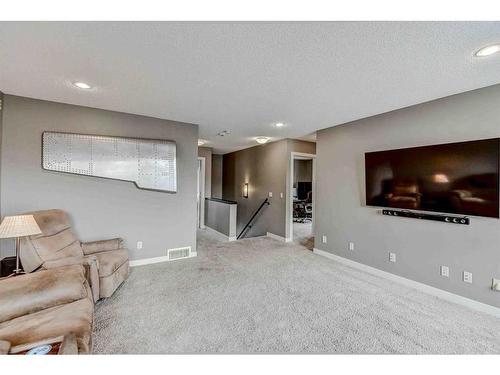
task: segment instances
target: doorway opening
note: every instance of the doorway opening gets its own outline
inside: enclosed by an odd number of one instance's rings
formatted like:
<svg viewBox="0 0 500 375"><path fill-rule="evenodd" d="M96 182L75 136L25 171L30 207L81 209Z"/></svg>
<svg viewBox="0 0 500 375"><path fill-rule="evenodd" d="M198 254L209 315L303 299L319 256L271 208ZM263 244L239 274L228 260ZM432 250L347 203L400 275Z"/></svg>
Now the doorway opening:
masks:
<svg viewBox="0 0 500 375"><path fill-rule="evenodd" d="M288 205L289 209L288 218L288 231L287 240L292 241L306 247L312 251L314 247L314 230L315 196L315 159L316 155L294 152L292 152L289 174L289 178Z"/></svg>
<svg viewBox="0 0 500 375"><path fill-rule="evenodd" d="M203 229L205 228L205 168L205 164L206 162L205 157L198 157L198 162L197 185L197 227Z"/></svg>

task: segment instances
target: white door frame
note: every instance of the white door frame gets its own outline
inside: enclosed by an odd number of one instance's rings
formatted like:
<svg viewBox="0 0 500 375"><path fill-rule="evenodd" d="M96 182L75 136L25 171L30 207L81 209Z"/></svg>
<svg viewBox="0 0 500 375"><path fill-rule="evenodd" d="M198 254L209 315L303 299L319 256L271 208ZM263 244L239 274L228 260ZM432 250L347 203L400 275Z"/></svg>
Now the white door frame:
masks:
<svg viewBox="0 0 500 375"><path fill-rule="evenodd" d="M205 213L205 183L206 161L206 157L198 157L198 161L201 161L200 171L197 175L198 190L198 194L197 201L199 198L198 205L199 203L198 210L198 215L197 227L204 229L205 227L205 223L204 219Z"/></svg>
<svg viewBox="0 0 500 375"><path fill-rule="evenodd" d="M297 152L291 152L289 159L289 166L287 174L286 193L286 231L286 242L293 242L293 197L292 190L293 186L294 170L294 161L295 157L304 157L311 158L312 162L312 191L313 197L312 204L313 208L312 219L312 232L314 235L315 224L316 202L316 154L312 154Z"/></svg>

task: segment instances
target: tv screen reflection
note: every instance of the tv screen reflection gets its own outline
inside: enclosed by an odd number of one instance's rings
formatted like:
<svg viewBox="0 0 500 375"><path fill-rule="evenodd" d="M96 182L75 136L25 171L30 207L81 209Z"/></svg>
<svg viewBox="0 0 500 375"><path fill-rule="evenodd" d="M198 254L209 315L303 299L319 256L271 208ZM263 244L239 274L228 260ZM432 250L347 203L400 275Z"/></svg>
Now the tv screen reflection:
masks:
<svg viewBox="0 0 500 375"><path fill-rule="evenodd" d="M365 158L366 188L366 205L396 208L490 217L499 217L499 155L500 139L490 139L410 148L366 153Z"/></svg>

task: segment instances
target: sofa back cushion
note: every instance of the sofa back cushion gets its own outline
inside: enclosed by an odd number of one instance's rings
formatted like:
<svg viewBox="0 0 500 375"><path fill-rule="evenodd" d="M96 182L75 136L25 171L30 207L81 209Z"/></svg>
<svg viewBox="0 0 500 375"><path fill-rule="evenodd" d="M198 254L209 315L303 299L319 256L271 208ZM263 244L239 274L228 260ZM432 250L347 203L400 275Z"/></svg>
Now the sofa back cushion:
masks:
<svg viewBox="0 0 500 375"><path fill-rule="evenodd" d="M81 248L81 244L72 231L68 215L64 211L55 209L33 212L31 213L34 217L40 228L42 233L37 235L27 237L22 239L20 256L23 267L26 272L31 272L41 266L46 261L52 261L68 257L83 256L83 252Z"/></svg>
<svg viewBox="0 0 500 375"><path fill-rule="evenodd" d="M85 278L83 266L77 265L61 267L48 270L44 270L28 274L22 275L0 280L0 322L8 321L17 317L29 314L52 307L73 302L87 297L88 291L85 285Z"/></svg>

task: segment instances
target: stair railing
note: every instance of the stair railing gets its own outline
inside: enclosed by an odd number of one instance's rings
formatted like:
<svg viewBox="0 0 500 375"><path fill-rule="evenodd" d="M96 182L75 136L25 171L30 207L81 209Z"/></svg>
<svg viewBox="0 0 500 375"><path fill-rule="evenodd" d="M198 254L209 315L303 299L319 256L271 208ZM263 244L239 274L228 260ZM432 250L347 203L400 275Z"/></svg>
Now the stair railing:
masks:
<svg viewBox="0 0 500 375"><path fill-rule="evenodd" d="M255 218L261 210L266 204L269 205L270 205L269 199L267 198L266 198L259 207L254 213L243 229L237 237L237 239L240 239L243 235L247 229L251 229L252 227L252 223Z"/></svg>

